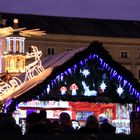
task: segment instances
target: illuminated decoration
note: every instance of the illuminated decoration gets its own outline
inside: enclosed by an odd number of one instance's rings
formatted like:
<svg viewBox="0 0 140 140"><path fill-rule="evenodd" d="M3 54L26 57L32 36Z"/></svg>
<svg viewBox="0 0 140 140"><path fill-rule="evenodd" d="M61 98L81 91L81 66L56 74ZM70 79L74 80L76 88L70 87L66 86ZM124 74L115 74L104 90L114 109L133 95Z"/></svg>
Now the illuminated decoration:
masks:
<svg viewBox="0 0 140 140"><path fill-rule="evenodd" d="M34 58L35 60L35 61L31 63L27 66L25 68L26 73L25 78L25 82L27 79L31 79L36 75L37 75L42 72L44 71L44 69L42 65L42 63L40 59L41 55L42 57L42 52L37 50L39 49L35 46L31 46L32 50L32 52L31 53L27 53L26 56L26 58Z"/></svg>
<svg viewBox="0 0 140 140"><path fill-rule="evenodd" d="M9 82L9 83L4 82L0 82L0 102L2 100L1 97L2 96L6 94L8 93L6 92L12 91L16 88L20 86L22 83L20 79L16 77L12 77L12 78Z"/></svg>
<svg viewBox="0 0 140 140"><path fill-rule="evenodd" d="M43 100L50 100L77 101L81 101L98 102L111 103L109 102L118 103L140 103L140 95L139 93L140 89L139 84L129 71L113 60L106 50L103 48L101 44L97 42L93 42L88 48L75 54L71 59L64 63L60 66L55 68L51 74L43 81L38 85L36 87L30 88L31 89L26 92L26 94L22 94L19 98L17 96L16 100L18 104L19 102L24 101L29 99L27 98L33 99L35 98ZM100 86L103 81L106 85L107 85L104 91L104 94L100 94L99 91L101 88ZM66 94L62 96L61 93L60 88L64 85L70 88L67 88L67 90ZM86 77L81 74L81 70L83 70L84 69L88 69L90 73L90 75ZM118 87L120 84L123 88L123 95L119 96L117 91ZM77 86L75 89L72 86L73 84ZM48 84L49 86L49 95L48 92ZM137 106L137 110L139 109Z"/></svg>
<svg viewBox="0 0 140 140"><path fill-rule="evenodd" d="M33 79L36 79L38 75L42 74L44 71L44 67L43 69L42 63L40 59L40 58L42 54L42 52L37 50L39 49L38 48L34 46L32 46L32 50L33 49L31 53L27 53L27 58L35 58L35 60L27 66L26 65L25 79L21 81L18 77L12 77L12 78L8 83L4 82L0 82L0 101L2 101L6 99L10 96L11 96L13 92L17 92L15 91L17 90L24 87L24 85L31 85L27 82L30 81ZM43 74L42 77L46 77L49 72L50 74L51 70L52 69L48 70L48 73L47 70L46 71L47 73L46 72L45 76ZM33 80L32 82L30 82L32 85Z"/></svg>
<svg viewBox="0 0 140 140"><path fill-rule="evenodd" d="M74 83L70 86L70 90L72 91L72 96L78 95L77 94L76 90L78 90L78 86Z"/></svg>
<svg viewBox="0 0 140 140"><path fill-rule="evenodd" d="M18 19L15 19L13 20L14 24L14 28L10 27L8 27L0 28L0 36L9 36L13 34L14 33L19 33L19 35L28 37L35 36L41 36L46 35L45 31L40 31L40 29L34 29L28 30L24 27L25 28L18 28L18 24L17 26L18 22Z"/></svg>
<svg viewBox="0 0 140 140"><path fill-rule="evenodd" d="M85 78L90 74L89 70L86 69L80 72L85 76Z"/></svg>
<svg viewBox="0 0 140 140"><path fill-rule="evenodd" d="M78 53L68 61L59 67L55 68L55 69L51 75L41 84L44 88L42 93L40 95L37 87L34 88L37 93L38 91L38 95L41 99L43 98L48 100L51 99L58 100L60 99L70 101L86 101L84 100L103 102L131 102L131 103L136 101L136 98L140 103L140 96L139 91L136 87L132 79L133 79L131 74L130 74L128 70L127 70L116 62L109 56L107 52L100 44L95 42L86 49ZM76 89L68 88L67 89L65 96L61 96L61 93L60 88L64 85L67 87L71 87L72 82L73 83L77 85L77 91ZM117 89L120 83L123 87L123 94L121 95L118 94ZM45 94L47 93L47 85L50 85L49 94L49 95ZM100 89L103 92L104 89L104 94L100 94ZM83 70L88 70L83 73L82 74ZM82 75L86 72L86 76ZM31 93L35 91L31 90ZM140 84L137 84L137 88L138 86ZM88 76L88 72L89 70L89 74Z"/></svg>
<svg viewBox="0 0 140 140"><path fill-rule="evenodd" d="M50 85L48 85L47 88L47 94L49 94L50 90Z"/></svg>
<svg viewBox="0 0 140 140"><path fill-rule="evenodd" d="M122 87L119 85L118 89L117 87L117 92L119 95L120 97L122 95L124 91Z"/></svg>
<svg viewBox="0 0 140 140"><path fill-rule="evenodd" d="M105 83L104 82L103 80L100 86L101 90L102 88L103 93L106 88L107 87Z"/></svg>
<svg viewBox="0 0 140 140"><path fill-rule="evenodd" d="M85 81L82 81L82 83L85 93L84 91L84 96L97 96L97 91L93 90L91 90L90 91L89 86L86 85Z"/></svg>
<svg viewBox="0 0 140 140"><path fill-rule="evenodd" d="M25 72L25 63L26 59L25 52L25 38L21 36L29 36L27 37L36 36L40 36L45 35L47 34L43 31L41 31L38 29L26 30L26 28L18 28L18 19L14 19L13 22L14 22L14 26L13 28L11 27L0 28L0 36L7 36L9 37L6 37L6 48L4 52L3 51L3 56L5 65L4 68L4 72L13 73L20 73ZM14 36L10 36L10 35L14 34L12 35ZM18 33L18 37L17 35Z"/></svg>
<svg viewBox="0 0 140 140"><path fill-rule="evenodd" d="M64 86L63 85L60 89L61 93L61 95L65 95L66 94L67 88Z"/></svg>

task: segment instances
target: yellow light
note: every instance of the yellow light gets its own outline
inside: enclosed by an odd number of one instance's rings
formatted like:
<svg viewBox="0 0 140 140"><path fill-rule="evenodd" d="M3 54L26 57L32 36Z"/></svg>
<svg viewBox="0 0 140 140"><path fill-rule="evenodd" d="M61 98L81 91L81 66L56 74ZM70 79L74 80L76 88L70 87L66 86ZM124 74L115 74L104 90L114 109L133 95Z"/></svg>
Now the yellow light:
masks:
<svg viewBox="0 0 140 140"><path fill-rule="evenodd" d="M18 23L18 19L14 19L13 21L16 25Z"/></svg>
<svg viewBox="0 0 140 140"><path fill-rule="evenodd" d="M37 84L33 84L36 82L39 83L39 81L40 81L50 74L52 70L52 68L49 68L46 70L45 71L42 65L42 63L40 59L40 58L42 54L42 52L37 50L39 49L38 48L34 46L32 46L33 51L32 52L27 54L26 58L29 58L29 55L32 59L34 56L35 60L36 61L34 61L27 66L26 66L25 70L26 68L25 74L25 78L23 82L17 77L13 77L9 82L9 83L4 82L0 82L0 101L4 101L9 98L15 93L17 94L19 89L20 90L22 90L18 93L21 94L21 92L25 92L28 88L31 88L31 86L35 86ZM8 71L12 71L13 72L12 70L8 69ZM9 68L8 66L7 68Z"/></svg>

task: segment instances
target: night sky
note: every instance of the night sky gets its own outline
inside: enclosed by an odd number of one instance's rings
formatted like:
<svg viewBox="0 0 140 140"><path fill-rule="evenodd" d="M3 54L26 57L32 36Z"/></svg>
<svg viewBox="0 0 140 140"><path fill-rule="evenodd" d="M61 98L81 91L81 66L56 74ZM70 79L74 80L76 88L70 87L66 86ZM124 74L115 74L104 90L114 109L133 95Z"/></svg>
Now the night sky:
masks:
<svg viewBox="0 0 140 140"><path fill-rule="evenodd" d="M0 5L0 11L1 13L5 12L8 13L27 14L40 15L55 16L74 17L94 18L103 19L113 19L132 20L140 20L140 0L1 0Z"/></svg>

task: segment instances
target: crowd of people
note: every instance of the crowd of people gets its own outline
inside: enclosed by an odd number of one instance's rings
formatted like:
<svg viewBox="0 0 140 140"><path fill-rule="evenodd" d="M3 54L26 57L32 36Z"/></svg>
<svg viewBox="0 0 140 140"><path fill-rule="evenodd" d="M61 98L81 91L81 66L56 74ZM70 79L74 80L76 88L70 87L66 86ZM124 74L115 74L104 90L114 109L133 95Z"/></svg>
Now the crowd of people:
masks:
<svg viewBox="0 0 140 140"><path fill-rule="evenodd" d="M78 129L74 129L72 125L72 122L69 114L65 112L62 112L59 117L59 119L55 120L52 121L46 118L46 112L45 110L41 110L40 113L33 112L28 115L27 114L26 123L26 131L24 135L34 135L57 134L92 134L96 135L105 134L115 134L115 127L111 125L108 121L107 117L102 114L98 116L98 118L94 115L89 115L84 126L82 126ZM20 126L16 124L16 123L15 119L11 116L4 116L0 121L0 134L9 134L22 135L22 131Z"/></svg>

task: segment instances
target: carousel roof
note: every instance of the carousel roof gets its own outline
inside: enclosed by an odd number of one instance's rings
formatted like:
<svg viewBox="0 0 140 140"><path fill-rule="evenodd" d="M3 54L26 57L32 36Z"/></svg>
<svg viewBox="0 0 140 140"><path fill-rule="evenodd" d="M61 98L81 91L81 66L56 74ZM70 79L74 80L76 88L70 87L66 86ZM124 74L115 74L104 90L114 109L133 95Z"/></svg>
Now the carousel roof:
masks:
<svg viewBox="0 0 140 140"><path fill-rule="evenodd" d="M14 18L18 18L19 20L19 26L22 27L27 27L31 29L34 28L39 28L44 31L45 31L49 34L60 34L79 35L89 35L100 36L119 37L136 38L140 38L140 21L128 20L119 20L99 19L79 18L66 17L48 16L31 15L19 14L10 14L2 13L1 16L2 19L7 19L7 25L5 26L12 26L13 24L13 20Z"/></svg>

